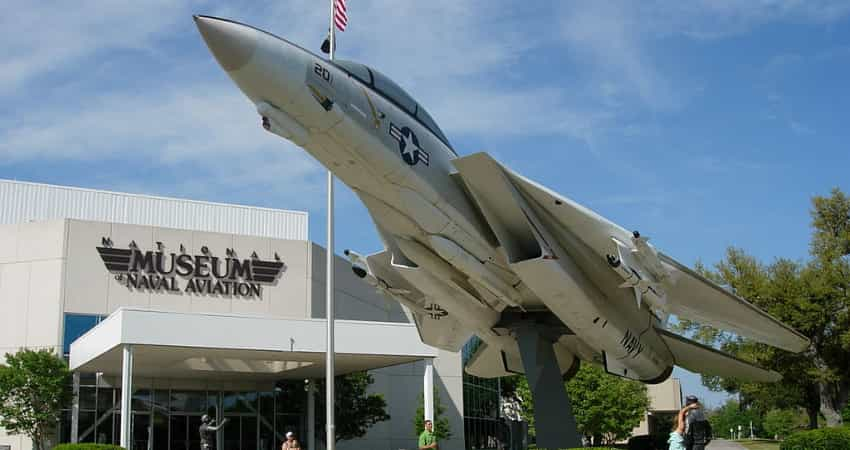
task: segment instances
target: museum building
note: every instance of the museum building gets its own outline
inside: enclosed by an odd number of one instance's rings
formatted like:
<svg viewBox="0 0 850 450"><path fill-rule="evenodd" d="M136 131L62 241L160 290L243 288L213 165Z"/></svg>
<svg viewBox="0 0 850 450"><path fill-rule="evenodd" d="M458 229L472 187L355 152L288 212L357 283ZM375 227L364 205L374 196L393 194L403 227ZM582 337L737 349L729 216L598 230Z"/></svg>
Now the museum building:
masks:
<svg viewBox="0 0 850 450"><path fill-rule="evenodd" d="M308 449L324 447L314 436L319 393L313 387L325 374L325 249L309 241L307 213L0 180L0 355L26 348L49 348L66 357L73 372L74 405L65 412L51 443L72 442L124 443L133 450L199 450L198 430L203 413L228 423L217 433L218 450L276 450L291 430ZM464 417L464 392L482 389L462 375L462 356L423 345L408 311L382 297L353 274L347 261L335 255L336 347L335 367L337 375L366 370L375 378L370 390L384 395L390 420L375 424L363 438L338 443L338 448L416 449L413 424L418 406L434 404L424 386L435 385L453 436L439 445L444 450L465 448L465 422L478 433L497 434L498 383L475 405L487 418ZM0 432L0 449L30 450L29 440Z"/></svg>

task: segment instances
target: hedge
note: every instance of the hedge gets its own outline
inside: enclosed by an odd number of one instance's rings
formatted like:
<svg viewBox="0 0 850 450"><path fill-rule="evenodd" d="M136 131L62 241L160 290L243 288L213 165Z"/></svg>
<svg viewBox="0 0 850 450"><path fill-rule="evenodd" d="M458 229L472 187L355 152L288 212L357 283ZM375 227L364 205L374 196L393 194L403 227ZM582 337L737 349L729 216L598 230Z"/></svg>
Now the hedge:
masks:
<svg viewBox="0 0 850 450"><path fill-rule="evenodd" d="M116 445L107 444L85 443L79 443L75 444L71 443L67 443L65 444L61 444L54 447L53 446L53 450L125 450L121 447Z"/></svg>
<svg viewBox="0 0 850 450"><path fill-rule="evenodd" d="M845 450L850 449L850 429L846 428L823 428L819 429L801 432L794 434L781 443L780 450Z"/></svg>

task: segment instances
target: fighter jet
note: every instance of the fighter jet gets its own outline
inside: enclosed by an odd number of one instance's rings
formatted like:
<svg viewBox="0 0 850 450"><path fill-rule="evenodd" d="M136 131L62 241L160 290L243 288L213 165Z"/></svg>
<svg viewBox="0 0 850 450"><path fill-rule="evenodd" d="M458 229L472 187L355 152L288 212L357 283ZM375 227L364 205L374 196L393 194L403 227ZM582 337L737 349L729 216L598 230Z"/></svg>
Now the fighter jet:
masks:
<svg viewBox="0 0 850 450"><path fill-rule="evenodd" d="M196 26L218 63L255 107L263 128L302 147L354 191L369 211L386 250L366 256L347 251L354 273L386 296L402 304L413 319L425 344L457 352L475 335L478 343L464 370L486 378L525 373L533 394L538 446L553 448L581 446L563 381L575 374L581 361L602 366L610 374L647 383L660 383L669 377L675 365L700 373L767 382L778 381L781 376L668 331L668 315L690 319L792 352L802 352L809 344L808 339L758 308L656 249L642 233L628 231L576 202L513 171L484 152L460 156L425 108L379 70L351 61L329 60L268 32L230 20L195 15Z"/></svg>

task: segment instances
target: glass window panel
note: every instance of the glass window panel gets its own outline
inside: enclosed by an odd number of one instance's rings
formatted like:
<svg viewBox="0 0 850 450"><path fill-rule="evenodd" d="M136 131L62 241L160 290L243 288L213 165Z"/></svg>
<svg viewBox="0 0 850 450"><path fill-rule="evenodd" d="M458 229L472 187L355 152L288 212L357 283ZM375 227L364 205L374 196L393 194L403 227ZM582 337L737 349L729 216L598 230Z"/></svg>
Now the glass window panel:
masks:
<svg viewBox="0 0 850 450"><path fill-rule="evenodd" d="M178 415L173 415L169 417L170 427L170 450L190 450L188 423L188 416ZM191 431L195 432L198 430L193 430ZM155 450L163 450L159 448Z"/></svg>
<svg viewBox="0 0 850 450"><path fill-rule="evenodd" d="M71 438L71 410L63 410L60 416L60 423L59 428L58 443L69 443Z"/></svg>
<svg viewBox="0 0 850 450"><path fill-rule="evenodd" d="M206 409L206 391L172 391L170 398L170 410L174 412L188 412L203 413Z"/></svg>
<svg viewBox="0 0 850 450"><path fill-rule="evenodd" d="M223 448L230 450L243 450L240 444L240 434L241 422L239 417L231 417L229 422L223 429ZM243 449L246 450L255 450L253 449Z"/></svg>
<svg viewBox="0 0 850 450"><path fill-rule="evenodd" d="M150 427L151 423L149 414L133 414L132 419L132 448L135 450L148 450L149 446L148 447L151 431Z"/></svg>
<svg viewBox="0 0 850 450"><path fill-rule="evenodd" d="M287 380L278 383L275 391L276 409L276 413L303 413L306 409L306 393L303 382Z"/></svg>
<svg viewBox="0 0 850 450"><path fill-rule="evenodd" d="M217 411L219 402L218 403L219 397L219 392L207 392L207 405L206 414L213 418L218 417Z"/></svg>
<svg viewBox="0 0 850 450"><path fill-rule="evenodd" d="M81 386L95 386L97 382L97 374L93 373L79 373L80 383Z"/></svg>
<svg viewBox="0 0 850 450"><path fill-rule="evenodd" d="M201 425L201 416L193 415L188 417L188 449L190 450L201 449L200 440L199 429ZM225 427L230 426L229 422ZM227 450L231 450L226 448L225 448Z"/></svg>
<svg viewBox="0 0 850 450"><path fill-rule="evenodd" d="M168 427L169 421L168 415L164 412L168 411L156 405L153 416L153 437L152 435L153 442L153 450L168 450L169 438L169 431ZM154 398L157 397L155 392Z"/></svg>
<svg viewBox="0 0 850 450"><path fill-rule="evenodd" d="M82 410L87 410L94 411L96 408L96 388L92 387L80 387L79 392L79 408Z"/></svg>
<svg viewBox="0 0 850 450"><path fill-rule="evenodd" d="M241 417L242 426L241 447L244 450L258 450L258 445L257 433L258 429L258 422L256 417Z"/></svg>
<svg viewBox="0 0 850 450"><path fill-rule="evenodd" d="M113 389L109 388L97 388L97 410L100 415L107 411L111 410L117 406L117 402L113 397Z"/></svg>
<svg viewBox="0 0 850 450"><path fill-rule="evenodd" d="M138 389L134 391L132 401L132 410L139 412L149 412L151 409L151 405L152 401L151 396L151 391L148 389Z"/></svg>
<svg viewBox="0 0 850 450"><path fill-rule="evenodd" d="M95 415L96 413L92 411L80 411L78 417L78 438L79 442L95 442Z"/></svg>
<svg viewBox="0 0 850 450"><path fill-rule="evenodd" d="M114 440L113 414L110 412L106 412L98 415L97 420L95 439L95 442L102 444L112 444Z"/></svg>
<svg viewBox="0 0 850 450"><path fill-rule="evenodd" d="M70 351L70 347L71 343L96 325L100 320L100 316L95 315L65 314L64 321L63 355L68 355Z"/></svg>
<svg viewBox="0 0 850 450"><path fill-rule="evenodd" d="M274 415L270 416L261 416L259 423L259 450L276 450L278 440L275 436L274 431Z"/></svg>
<svg viewBox="0 0 850 450"><path fill-rule="evenodd" d="M223 395L223 409L225 413L257 413L257 401L258 397L256 392L225 392Z"/></svg>
<svg viewBox="0 0 850 450"><path fill-rule="evenodd" d="M169 407L169 390L155 390L153 398L153 407L154 411L158 411L167 414Z"/></svg>

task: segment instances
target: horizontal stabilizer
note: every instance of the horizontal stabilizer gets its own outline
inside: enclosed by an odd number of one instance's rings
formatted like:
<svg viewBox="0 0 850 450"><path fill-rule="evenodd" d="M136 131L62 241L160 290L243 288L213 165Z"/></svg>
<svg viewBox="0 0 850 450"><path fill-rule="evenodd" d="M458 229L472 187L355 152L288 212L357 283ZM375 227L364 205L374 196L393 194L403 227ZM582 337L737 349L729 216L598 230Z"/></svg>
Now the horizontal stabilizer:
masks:
<svg viewBox="0 0 850 450"><path fill-rule="evenodd" d="M761 368L710 347L664 330L657 331L673 355L675 364L690 371L710 375L735 378L746 381L765 382L777 382L782 378L779 373Z"/></svg>
<svg viewBox="0 0 850 450"><path fill-rule="evenodd" d="M726 290L664 254L659 254L663 262L681 273L675 284L667 288L667 296L673 300L669 302L669 312L683 318L688 319L723 330L731 331L741 336L793 352L798 353L806 349L810 343L807 338L791 328L745 300Z"/></svg>

